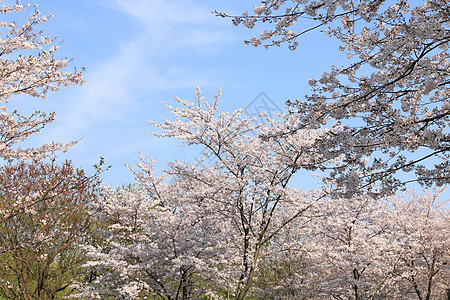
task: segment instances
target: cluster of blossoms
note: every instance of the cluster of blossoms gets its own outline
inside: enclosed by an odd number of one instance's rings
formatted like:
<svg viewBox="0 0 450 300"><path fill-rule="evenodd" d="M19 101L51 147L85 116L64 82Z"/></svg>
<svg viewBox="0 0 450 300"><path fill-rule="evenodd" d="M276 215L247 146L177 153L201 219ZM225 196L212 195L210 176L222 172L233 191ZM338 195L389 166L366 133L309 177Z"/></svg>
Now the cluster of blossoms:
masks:
<svg viewBox="0 0 450 300"><path fill-rule="evenodd" d="M450 234L448 212L443 203L436 202L439 193L401 195L379 199L368 193L342 198L331 197L333 186L325 186L320 190L303 191L292 187L292 178L298 171L314 169L317 164L340 165L341 161L316 150L317 141L329 134L330 130L298 130L279 139L266 139L266 135L280 128L284 131L296 124L295 120L285 122L260 115L255 118L243 117L242 109L228 114L219 110L219 93L211 103L204 100L197 89L197 99L193 102L175 98L181 107L168 106L175 118L152 124L164 131L156 136L175 138L190 146L200 145L206 149L205 157L215 156L214 162L208 165L175 161L159 178L154 175L153 160L147 161L142 157L135 170L136 184L114 190L108 189L106 197L99 205L98 210L105 226L102 230L103 243L86 246L89 262L85 265L94 275L90 282L79 282L76 286L80 297L91 299L109 296L119 298L159 297L163 299L188 299L206 297L217 299L244 299L248 297L270 297L288 299L327 299L331 298L366 299L382 298L399 299L441 297L446 293L449 271L446 267L450 258L448 246ZM265 117L265 124L253 122L257 117Z"/></svg>
<svg viewBox="0 0 450 300"><path fill-rule="evenodd" d="M4 159L39 159L57 150L65 150L72 144L66 145L56 142L46 144L41 147L24 149L17 148L17 144L26 139L31 135L39 133L45 125L53 121L54 115L37 112L29 116L23 116L18 111L8 112L7 104L12 96L22 94L44 99L50 91L58 91L60 88L83 83L80 71L68 72L63 69L71 62L67 59L55 59L55 53L60 46L55 44L56 40L44 35L36 28L53 17L42 15L34 4L34 10L24 21L22 26L15 22L0 22L0 106L0 123L0 157ZM16 14L23 14L27 9L31 9L30 5L21 5L18 0L14 5L4 4L0 11L1 15Z"/></svg>
<svg viewBox="0 0 450 300"><path fill-rule="evenodd" d="M150 122L160 130L158 137L179 139L184 145L205 148L202 159L195 163L175 161L159 177L155 176L154 161L142 158L133 171L137 180L128 186L100 189L98 181L73 168L69 161L61 165L39 161L50 153L70 146L52 142L39 148L19 149L17 144L40 131L54 116L38 112L27 117L15 112L9 113L7 105L12 96L22 94L40 98L63 87L82 83L80 72L63 72L69 61L55 59L55 41L34 29L52 18L40 14L36 7L20 27L14 22L0 22L0 155L2 159L20 161L0 167L0 296L6 298L43 299L69 295L86 299L111 298L182 299L244 299L250 297L282 299L442 299L449 295L450 221L446 204L436 200L444 189L428 193L393 194L408 181L417 181L426 186L448 184L450 176L448 122L450 117L449 78L450 4L444 0L427 0L414 6L407 1L362 0L356 3L350 0L264 0L253 11L233 18L233 24L252 28L260 21L274 26L248 42L256 46L279 46L286 41L292 51L298 47L298 37L313 29L328 26L326 34L338 39L351 64L345 67L333 66L318 79L310 79L312 93L303 101L288 101L288 111L275 119L263 114L246 118L242 109L229 113L219 110L220 91L211 102L206 101L198 88L195 102L175 98L177 106L166 105L174 117L159 123ZM293 178L315 170L324 172L321 188L304 191L293 186ZM22 13L27 7L18 3L0 8L0 14ZM316 22L315 26L297 31L293 30L304 17ZM398 172L411 174L412 178L397 177ZM209 157L214 158L211 164L204 164ZM231 17L223 13L215 12L220 17Z"/></svg>
<svg viewBox="0 0 450 300"><path fill-rule="evenodd" d="M335 130L322 142L327 143L327 151L332 151L344 161L330 175L333 182L338 183L337 190L346 191L378 187L377 191L381 196L395 191L406 182L416 181L426 186L448 184L450 176L449 135L448 131L449 113L449 77L450 7L448 1L432 0L417 2L399 0L388 3L384 1L303 1L271 0L261 2L261 6L255 7L255 15L246 13L241 16L230 16L224 13L215 13L222 17L233 17L233 23L253 27L255 22L268 22L274 24L274 29L264 31L260 37L254 37L251 42L255 46L265 43L266 47L287 42L292 50L298 46L298 36L322 26L328 35L334 37L341 43L340 50L346 52L351 64L340 67L334 66L318 80L310 80L312 92L305 100L289 101L288 105L298 122L297 129L315 129L334 124L341 126L341 130ZM364 174L356 186L349 185L346 178L355 174ZM303 30L302 18L311 19L318 24ZM290 133L279 132L271 136L277 136ZM400 178L397 173L410 174Z"/></svg>

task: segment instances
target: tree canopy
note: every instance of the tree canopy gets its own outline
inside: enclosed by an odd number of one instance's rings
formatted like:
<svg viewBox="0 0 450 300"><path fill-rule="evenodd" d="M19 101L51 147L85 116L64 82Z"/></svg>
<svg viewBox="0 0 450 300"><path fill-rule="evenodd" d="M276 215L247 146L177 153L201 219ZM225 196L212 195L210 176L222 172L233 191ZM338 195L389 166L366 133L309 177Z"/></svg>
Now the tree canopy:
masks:
<svg viewBox="0 0 450 300"><path fill-rule="evenodd" d="M12 96L21 94L39 98L45 98L49 92L59 90L64 87L83 83L80 71L69 72L63 69L71 62L66 58L58 59L54 56L60 46L55 39L43 34L39 27L53 17L52 15L46 16L41 14L36 5L22 5L19 1L12 5L4 4L0 11L0 16L4 16L4 19L12 19L12 21L0 21L0 32L1 36L0 43L0 105L9 102ZM38 147L23 149L17 146L31 135L40 133L43 128L54 119L54 114L37 111L29 116L25 116L16 110L8 112L7 105L2 105L0 109L0 158L8 160L15 159L37 159L45 157L57 150L66 150L71 144L66 145L56 142L51 142ZM24 19L23 14L32 9L34 10ZM20 20L24 20L21 25Z"/></svg>
<svg viewBox="0 0 450 300"><path fill-rule="evenodd" d="M102 170L103 158L91 177L68 161L60 163L49 154L70 147L54 141L39 147L20 149L20 143L52 121L54 116L39 112L26 116L0 105L0 158L6 161L0 168L0 299L57 299L70 297L85 299L344 299L352 300L403 299L431 300L448 298L450 294L450 220L447 202L439 200L450 180L449 149L449 41L450 3L445 0L408 1L352 0L264 0L250 12L235 16L215 11L216 15L253 29L258 22L269 29L245 43L268 48L286 43L291 50L299 48L302 34L318 29L337 40L340 51L347 52L348 66L333 66L318 79L310 79L311 92L304 99L288 100L286 111L273 117L263 113L250 118L242 108L228 113L220 108L221 90L210 101L205 98L198 87L193 102L176 97L173 103L164 103L170 116L159 122L151 121L155 137L175 139L183 146L204 150L196 162L172 160L163 171L155 169L155 160L144 156L130 169L136 181L118 187L102 186L98 175ZM65 72L69 60L55 58L56 40L44 35L37 28L53 17L41 15L35 4L33 12L20 21L0 22L0 102L6 103L15 95L21 94L41 98L63 87L82 83L80 71ZM295 176L303 180L309 171L321 171L319 186L304 190L296 185ZM17 2L0 8L0 15L12 14L19 19L31 7ZM424 189L402 191L410 182L419 182Z"/></svg>
<svg viewBox="0 0 450 300"><path fill-rule="evenodd" d="M445 0L409 1L402 0L394 1L302 1L268 0L255 7L253 14L246 12L238 17L216 11L217 16L233 18L233 24L253 28L257 22L263 22L269 28L249 42L255 46L279 46L286 42L292 50L310 46L301 42L301 36L309 31L319 28L329 36L338 39L340 51L347 52L349 63L345 66L333 66L318 79L310 79L311 93L304 99L288 101L291 117L298 122L290 131L282 131L269 135L273 137L287 134L300 129L329 127L333 129L326 138L320 140L317 145L330 155L343 159L339 165L333 166L329 178L340 192L348 192L363 188L373 188L376 193L388 194L409 182L418 182L425 186L448 184L450 176L449 155L449 133L448 126L450 110L448 88L450 81L448 48L450 39L450 4Z"/></svg>

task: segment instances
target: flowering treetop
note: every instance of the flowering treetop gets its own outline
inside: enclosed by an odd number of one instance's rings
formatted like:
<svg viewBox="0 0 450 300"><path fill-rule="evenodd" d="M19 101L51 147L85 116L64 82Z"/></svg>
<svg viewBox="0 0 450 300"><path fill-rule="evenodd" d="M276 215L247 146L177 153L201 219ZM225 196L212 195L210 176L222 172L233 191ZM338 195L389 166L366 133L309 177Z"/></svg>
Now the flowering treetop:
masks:
<svg viewBox="0 0 450 300"><path fill-rule="evenodd" d="M69 146L53 142L37 148L20 149L13 146L26 139L31 135L39 133L44 126L53 120L54 114L46 114L39 111L29 116L23 116L18 111L8 112L7 104L13 95L22 94L44 99L50 91L57 91L61 88L82 83L81 73L77 71L69 72L63 70L69 63L69 59L56 59L55 54L59 47L55 39L45 35L37 27L51 19L52 15L46 16L41 14L36 5L23 5L18 1L13 5L4 4L0 11L4 18L0 23L0 157L4 159L26 159L43 157L48 153L60 149L65 149ZM13 21L3 21L10 19L20 18L24 18L23 25ZM32 13L25 17L22 14L28 9L35 9Z"/></svg>
<svg viewBox="0 0 450 300"><path fill-rule="evenodd" d="M253 37L252 45L278 46L285 41L293 51L299 44L298 38L308 31L321 27L330 36L337 38L341 44L339 49L348 53L349 65L340 67L334 66L320 78L308 81L313 91L305 100L287 101L293 116L298 123L290 132L303 128L316 128L337 124L342 127L324 140L328 149L343 159L344 163L329 174L341 189L349 191L356 187L347 185L346 178L356 173L363 174L357 188L378 186L378 192L389 193L407 182L416 181L426 185L444 185L449 183L450 176L448 123L450 115L449 88L450 70L448 48L450 40L450 5L447 1L439 0L417 2L402 0L388 2L382 1L304 1L268 0L255 7L253 16L247 12L233 18L233 22L251 28L258 22L270 23L275 28L263 32L260 37ZM220 17L233 17L224 13L215 12ZM400 172L412 174L405 177L397 176ZM312 26L304 19L317 23ZM272 136L289 133L278 132Z"/></svg>

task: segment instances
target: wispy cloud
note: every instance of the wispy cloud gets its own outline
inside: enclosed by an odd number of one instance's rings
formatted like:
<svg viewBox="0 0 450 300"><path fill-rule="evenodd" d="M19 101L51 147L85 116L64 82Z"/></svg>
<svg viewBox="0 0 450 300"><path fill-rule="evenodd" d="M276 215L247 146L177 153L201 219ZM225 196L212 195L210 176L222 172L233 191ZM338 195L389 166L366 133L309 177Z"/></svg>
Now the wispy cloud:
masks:
<svg viewBox="0 0 450 300"><path fill-rule="evenodd" d="M116 2L122 10L138 19L147 26L148 31L160 31L161 28L168 29L178 28L179 25L203 24L209 22L209 10L197 1L192 1L186 0L182 1L172 0L116 0Z"/></svg>
<svg viewBox="0 0 450 300"><path fill-rule="evenodd" d="M161 45L166 51L182 49L199 53L204 49L204 53L209 54L212 49L219 49L221 45L225 44L235 37L232 33L229 26L224 27L220 26L215 17L210 14L211 9L201 4L199 1L179 0L116 0L117 5L124 12L139 22L144 30L148 40Z"/></svg>
<svg viewBox="0 0 450 300"><path fill-rule="evenodd" d="M191 64L192 59L212 55L234 37L229 27L221 27L211 15L209 9L193 1L141 0L116 0L116 9L136 22L125 31L129 34L118 39L116 49L105 49L105 61L96 62L94 66L89 66L85 78L87 83L70 95L66 105L58 113L58 119L65 121L56 123L42 139L49 140L71 140L91 134L94 130L97 134L114 126L126 126L136 120L130 118L139 108L138 97L169 89L194 88L196 84L207 85L211 83L216 84L212 75L216 71L213 66ZM156 109L161 109L159 98L154 105ZM115 35L113 31L105 34ZM96 48L103 45L91 45ZM122 151L114 149L118 153Z"/></svg>

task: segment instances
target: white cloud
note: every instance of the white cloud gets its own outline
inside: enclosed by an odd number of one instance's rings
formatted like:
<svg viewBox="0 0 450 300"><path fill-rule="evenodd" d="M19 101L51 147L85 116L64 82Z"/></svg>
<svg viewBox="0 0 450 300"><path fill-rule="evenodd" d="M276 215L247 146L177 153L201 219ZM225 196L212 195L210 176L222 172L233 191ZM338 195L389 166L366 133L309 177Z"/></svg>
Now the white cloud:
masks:
<svg viewBox="0 0 450 300"><path fill-rule="evenodd" d="M146 25L148 31L156 31L160 32L176 28L181 25L203 24L207 23L211 20L209 10L205 7L200 5L194 1L154 0L117 0L116 2L123 11L136 18Z"/></svg>
<svg viewBox="0 0 450 300"><path fill-rule="evenodd" d="M181 0L116 0L118 7L131 17L136 19L144 30L148 40L155 44L159 44L165 51L181 50L186 51L187 48L195 53L208 55L217 50L223 45L236 38L232 27L228 26L220 26L217 18L211 15L211 10L195 1Z"/></svg>
<svg viewBox="0 0 450 300"><path fill-rule="evenodd" d="M64 119L64 125L60 125L51 132L55 140L70 133L76 138L87 128L109 120L115 120L121 122L127 122L125 116L136 108L135 95L138 93L187 87L194 87L198 84L206 84L214 71L208 66L193 66L189 64L189 59L196 55L209 55L220 48L232 36L216 26L213 26L215 20L211 15L208 9L191 1L143 0L117 0L118 7L124 12L137 19L142 26L135 35L130 34L129 40L118 44L117 49L106 49L109 59L103 62L99 62L95 67L89 67L85 77L87 83L82 87L76 89L76 93L70 97L70 105L64 109L58 117ZM171 57L178 57L177 62Z"/></svg>
<svg viewBox="0 0 450 300"><path fill-rule="evenodd" d="M146 0L115 0L120 13L125 13L137 22L133 26L121 28L121 34L115 46L108 48L100 44L88 45L94 49L104 49L105 61L96 61L86 65L87 69L85 76L86 84L80 87L72 88L70 94L64 93L65 98L58 108L55 122L38 138L44 142L52 140L65 141L77 140L82 136L86 137L71 153L77 152L82 156L88 155L95 160L100 155L110 159L114 157L120 160L124 157L136 155L137 149L144 150L151 147L160 149L168 146L166 141L157 141L148 135L149 125L142 118L142 110L150 108L158 112L158 117L165 112L160 100L158 92L186 88L194 90L195 85L220 87L217 81L217 70L214 65L200 63L203 57L214 57L230 40L235 38L232 27L217 25L217 19L211 15L209 9L192 1ZM105 32L115 39L113 26L111 31ZM143 98L149 99L144 103L140 102Z"/></svg>

